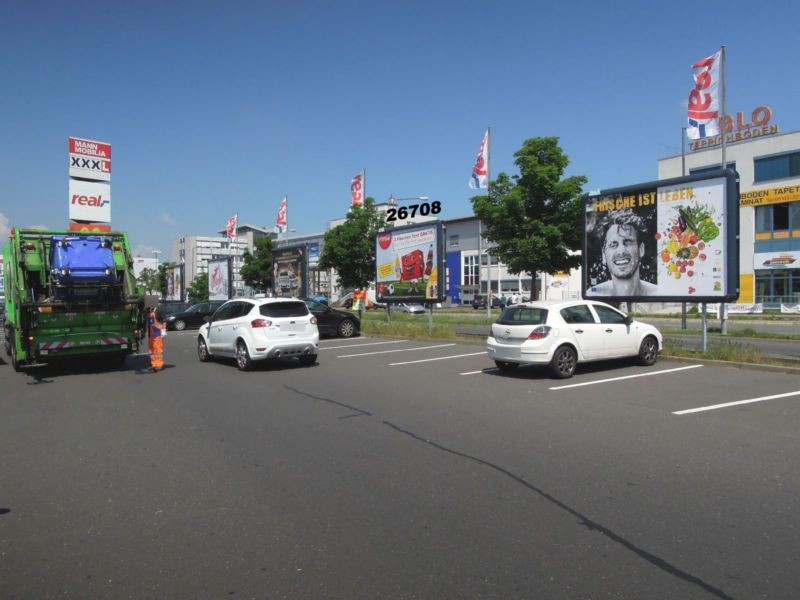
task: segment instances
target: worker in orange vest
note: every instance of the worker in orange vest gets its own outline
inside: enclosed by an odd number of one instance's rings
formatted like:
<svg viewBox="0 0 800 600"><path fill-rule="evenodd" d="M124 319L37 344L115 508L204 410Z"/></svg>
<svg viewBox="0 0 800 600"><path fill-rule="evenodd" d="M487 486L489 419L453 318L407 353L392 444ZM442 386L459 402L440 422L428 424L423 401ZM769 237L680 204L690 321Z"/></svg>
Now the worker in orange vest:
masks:
<svg viewBox="0 0 800 600"><path fill-rule="evenodd" d="M164 365L163 356L163 339L165 335L165 325L159 320L156 311L152 308L148 308L147 320L151 368L151 372L156 372L163 369Z"/></svg>

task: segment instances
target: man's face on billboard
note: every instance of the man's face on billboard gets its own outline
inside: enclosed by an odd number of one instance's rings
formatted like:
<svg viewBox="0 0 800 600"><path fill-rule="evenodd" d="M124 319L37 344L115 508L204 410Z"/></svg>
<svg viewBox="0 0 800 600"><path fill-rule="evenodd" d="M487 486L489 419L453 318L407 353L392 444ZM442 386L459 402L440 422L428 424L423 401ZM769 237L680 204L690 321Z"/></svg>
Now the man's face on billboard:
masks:
<svg viewBox="0 0 800 600"><path fill-rule="evenodd" d="M636 229L632 225L614 224L608 230L603 251L604 262L613 277L624 279L630 278L638 271L640 260L644 253L644 244L639 241Z"/></svg>

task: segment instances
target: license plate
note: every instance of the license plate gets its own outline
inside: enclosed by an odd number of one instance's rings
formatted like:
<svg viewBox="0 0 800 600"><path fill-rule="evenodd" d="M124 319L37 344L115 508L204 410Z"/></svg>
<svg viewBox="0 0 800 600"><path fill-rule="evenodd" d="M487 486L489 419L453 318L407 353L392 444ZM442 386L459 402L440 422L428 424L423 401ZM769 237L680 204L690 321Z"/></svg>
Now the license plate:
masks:
<svg viewBox="0 0 800 600"><path fill-rule="evenodd" d="M305 324L301 323L288 323L279 325L282 331L293 332L299 332L305 330Z"/></svg>

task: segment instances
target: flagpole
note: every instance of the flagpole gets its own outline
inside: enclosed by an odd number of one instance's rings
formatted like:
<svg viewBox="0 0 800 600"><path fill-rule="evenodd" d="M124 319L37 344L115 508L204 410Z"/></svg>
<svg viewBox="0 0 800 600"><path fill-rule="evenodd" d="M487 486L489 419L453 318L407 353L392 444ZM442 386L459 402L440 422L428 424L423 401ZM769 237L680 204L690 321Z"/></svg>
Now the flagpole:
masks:
<svg viewBox="0 0 800 600"><path fill-rule="evenodd" d="M285 225L286 229L285 236L285 245L288 246L289 230L288 207L288 195L285 195L284 199L286 200L286 206L285 219L286 223Z"/></svg>
<svg viewBox="0 0 800 600"><path fill-rule="evenodd" d="M721 84L722 88L721 97L721 119L720 128L722 137L721 152L722 169L726 169L726 132L724 131L726 122L726 49L724 45L721 48L720 69L721 67Z"/></svg>

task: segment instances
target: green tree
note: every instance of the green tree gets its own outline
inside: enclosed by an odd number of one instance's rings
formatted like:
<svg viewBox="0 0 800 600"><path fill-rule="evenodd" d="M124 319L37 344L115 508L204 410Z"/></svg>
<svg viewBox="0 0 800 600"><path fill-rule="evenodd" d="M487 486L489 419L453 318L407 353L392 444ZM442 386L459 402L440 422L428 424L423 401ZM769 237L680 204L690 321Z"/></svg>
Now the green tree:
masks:
<svg viewBox="0 0 800 600"><path fill-rule="evenodd" d="M529 138L515 154L515 163L521 174L510 177L501 172L495 181L490 182L489 195L472 197L472 204L475 213L486 226L482 236L496 245L493 251L508 268L509 272L516 274L526 272L533 274L532 298L536 298L535 277L536 272L552 273L577 267L580 263L580 256L574 252L580 249L582 236L580 214L582 203L582 189L588 179L583 176L562 177L570 161L559 146L557 137Z"/></svg>
<svg viewBox="0 0 800 600"><path fill-rule="evenodd" d="M160 290L159 276L157 271L148 267L143 269L136 280L137 285L145 290L146 293L151 294Z"/></svg>
<svg viewBox="0 0 800 600"><path fill-rule="evenodd" d="M353 206L348 213L345 222L326 232L324 238L324 247L319 260L319 269L336 269L340 284L344 288L365 288L376 278L375 263L376 250L375 240L378 229L386 226L382 215L377 211L373 197L366 197L363 206Z"/></svg>
<svg viewBox="0 0 800 600"><path fill-rule="evenodd" d="M243 264L240 268L240 275L244 283L249 286L258 291L265 292L272 288L273 274L273 259L274 245L273 240L269 237L264 237L255 241L253 254L246 250L242 253Z"/></svg>
<svg viewBox="0 0 800 600"><path fill-rule="evenodd" d="M203 273L196 276L187 290L189 302L193 303L208 302L208 273Z"/></svg>
<svg viewBox="0 0 800 600"><path fill-rule="evenodd" d="M167 288L166 273L167 263L160 263L158 266L158 290L162 298L167 298Z"/></svg>

